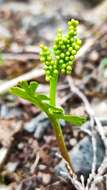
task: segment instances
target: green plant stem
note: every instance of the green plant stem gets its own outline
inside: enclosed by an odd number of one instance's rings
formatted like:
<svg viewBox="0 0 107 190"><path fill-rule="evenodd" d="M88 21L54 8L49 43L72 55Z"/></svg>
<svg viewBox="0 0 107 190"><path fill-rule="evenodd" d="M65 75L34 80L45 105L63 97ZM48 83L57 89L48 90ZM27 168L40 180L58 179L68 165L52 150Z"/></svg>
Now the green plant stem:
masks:
<svg viewBox="0 0 107 190"><path fill-rule="evenodd" d="M50 104L51 106L55 106L56 104L56 91L57 83L58 75L55 76L57 77L52 78L50 81Z"/></svg>
<svg viewBox="0 0 107 190"><path fill-rule="evenodd" d="M72 169L73 172L73 166L72 168L71 162L66 146L64 141L64 137L62 133L61 127L59 122L58 119L57 119L53 116L52 115L48 115L49 118L52 126L54 130L54 131L58 144L61 154L63 157L69 164ZM52 78L50 82L50 104L51 106L55 106L56 104L56 93L57 83L58 75L55 76L57 77Z"/></svg>
<svg viewBox="0 0 107 190"><path fill-rule="evenodd" d="M61 128L59 121L55 118L51 116L52 117L49 117L51 123L54 130L55 135L58 143L58 145L60 149L61 154L63 157L69 164L72 169L73 172L73 167L72 167L70 158L65 144L64 139Z"/></svg>

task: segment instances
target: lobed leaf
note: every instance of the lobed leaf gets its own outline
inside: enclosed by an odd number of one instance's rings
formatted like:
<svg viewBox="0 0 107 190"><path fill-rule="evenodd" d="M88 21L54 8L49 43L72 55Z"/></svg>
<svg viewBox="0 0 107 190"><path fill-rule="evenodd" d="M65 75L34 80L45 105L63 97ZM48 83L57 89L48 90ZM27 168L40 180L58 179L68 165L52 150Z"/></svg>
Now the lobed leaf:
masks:
<svg viewBox="0 0 107 190"><path fill-rule="evenodd" d="M81 125L86 122L86 118L84 117L77 116L71 115L63 115L62 119L63 119L68 122L74 125Z"/></svg>

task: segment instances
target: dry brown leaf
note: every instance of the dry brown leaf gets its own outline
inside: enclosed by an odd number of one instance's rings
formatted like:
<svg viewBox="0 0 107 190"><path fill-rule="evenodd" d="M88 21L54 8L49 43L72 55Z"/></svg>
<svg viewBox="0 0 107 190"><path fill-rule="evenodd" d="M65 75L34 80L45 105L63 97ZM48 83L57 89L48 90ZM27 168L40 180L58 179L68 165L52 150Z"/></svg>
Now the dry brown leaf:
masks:
<svg viewBox="0 0 107 190"><path fill-rule="evenodd" d="M22 128L22 122L20 121L16 121L13 119L3 120L5 119L0 119L0 142L3 146L8 147L10 146L14 138L14 135L19 132Z"/></svg>

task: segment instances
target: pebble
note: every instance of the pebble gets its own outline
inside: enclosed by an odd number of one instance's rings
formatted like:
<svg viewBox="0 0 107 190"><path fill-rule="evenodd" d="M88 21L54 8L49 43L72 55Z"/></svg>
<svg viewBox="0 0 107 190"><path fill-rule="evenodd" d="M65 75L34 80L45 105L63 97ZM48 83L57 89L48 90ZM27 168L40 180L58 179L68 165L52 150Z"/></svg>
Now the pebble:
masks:
<svg viewBox="0 0 107 190"><path fill-rule="evenodd" d="M31 133L35 132L34 133L34 137L38 139L39 141L41 139L45 131L48 127L49 125L49 121L46 116L46 115L42 113L40 114L34 118L29 122L25 123L24 129L28 132Z"/></svg>
<svg viewBox="0 0 107 190"><path fill-rule="evenodd" d="M22 150L24 147L24 143L19 143L18 145L18 149Z"/></svg>
<svg viewBox="0 0 107 190"><path fill-rule="evenodd" d="M93 151L91 138L90 136L86 136L69 152L71 160L74 170L78 176L83 175L87 178L89 174L91 171L92 164L93 160ZM97 161L97 169L101 164L104 158L105 153L105 149L102 141L99 135L97 133L95 137L96 138L97 148L97 155L96 153ZM55 173L58 175L63 175L60 173L64 172L67 173L67 171L63 160L56 166L55 171Z"/></svg>
<svg viewBox="0 0 107 190"><path fill-rule="evenodd" d="M99 55L97 51L92 51L89 56L89 59L94 62L95 62L99 59Z"/></svg>
<svg viewBox="0 0 107 190"><path fill-rule="evenodd" d="M70 139L70 142L69 142L71 146L73 146L77 144L77 140L74 138Z"/></svg>
<svg viewBox="0 0 107 190"><path fill-rule="evenodd" d="M1 105L0 108L0 117L8 119L10 118L17 117L15 118L20 118L22 113L22 110L19 108L13 107L6 105Z"/></svg>
<svg viewBox="0 0 107 190"><path fill-rule="evenodd" d="M45 170L47 166L42 164L41 164L38 166L40 171L44 171Z"/></svg>
<svg viewBox="0 0 107 190"><path fill-rule="evenodd" d="M18 162L9 162L6 166L6 170L11 173L14 172L15 172L16 169L18 165Z"/></svg>
<svg viewBox="0 0 107 190"><path fill-rule="evenodd" d="M42 174L43 183L44 185L48 185L50 183L51 179L51 175L46 173L44 174Z"/></svg>

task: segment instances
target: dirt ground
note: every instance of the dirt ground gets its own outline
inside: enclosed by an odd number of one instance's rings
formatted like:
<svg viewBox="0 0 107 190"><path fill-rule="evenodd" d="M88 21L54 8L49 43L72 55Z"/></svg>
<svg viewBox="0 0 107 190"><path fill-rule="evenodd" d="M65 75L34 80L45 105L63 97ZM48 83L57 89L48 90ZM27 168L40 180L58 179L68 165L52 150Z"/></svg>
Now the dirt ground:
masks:
<svg viewBox="0 0 107 190"><path fill-rule="evenodd" d="M82 92L84 96L88 101L98 120L104 122L104 132L106 135L107 117L107 11L107 1L99 1L95 0L88 2L84 0L77 1L73 0L52 1L50 0L25 0L21 1L1 0L0 3L0 190L67 190L75 190L71 180L55 174L54 168L57 166L61 159L55 136L53 130L48 121L41 113L40 110L21 98L16 97L9 93L9 89L20 81L26 79L29 81L34 80L40 82L39 91L47 94L49 89L48 84L45 80L42 70L43 66L40 62L39 57L39 44L44 41L50 48L56 33L56 29L61 26L65 32L67 21L73 18L78 19L80 23L78 31L79 35L83 43L81 48L78 54L74 69L73 70L72 77L66 77L62 76L59 80L58 87L57 100L59 105L62 105L66 112L78 115L84 115L90 118L90 112L87 112L87 106L81 98L78 93L75 93L75 87ZM86 134L85 132L81 131L79 126L77 127L72 126L67 123L62 123L62 129L67 147L69 151L83 139ZM106 189L106 186L100 184L95 190L101 190Z"/></svg>

